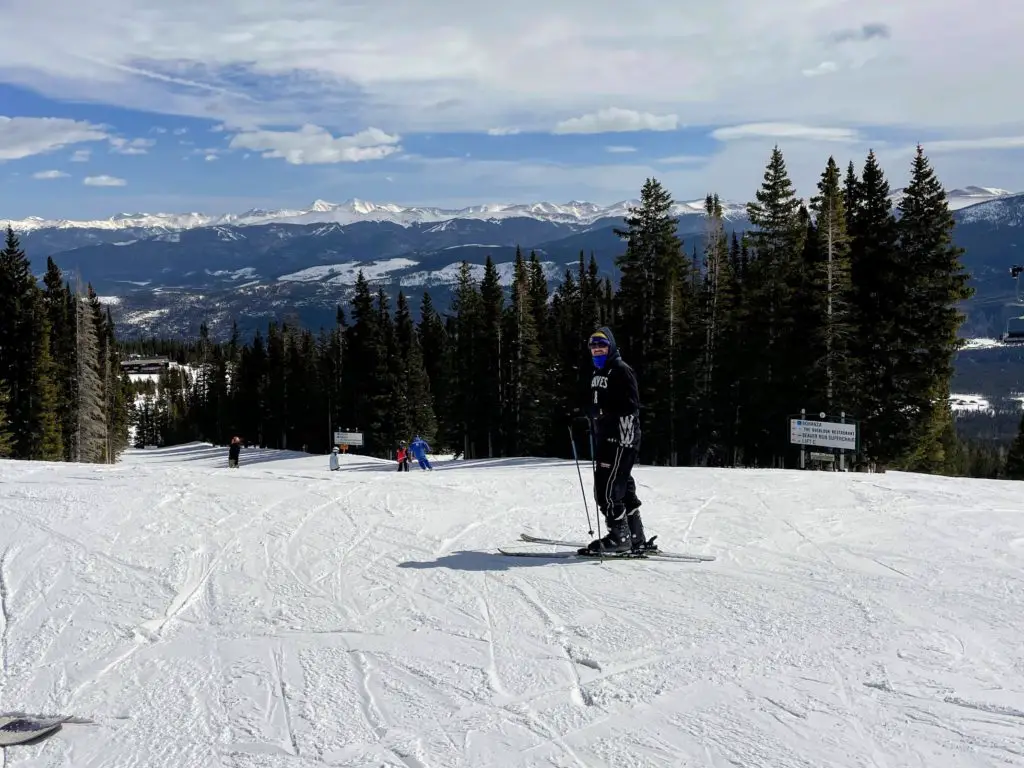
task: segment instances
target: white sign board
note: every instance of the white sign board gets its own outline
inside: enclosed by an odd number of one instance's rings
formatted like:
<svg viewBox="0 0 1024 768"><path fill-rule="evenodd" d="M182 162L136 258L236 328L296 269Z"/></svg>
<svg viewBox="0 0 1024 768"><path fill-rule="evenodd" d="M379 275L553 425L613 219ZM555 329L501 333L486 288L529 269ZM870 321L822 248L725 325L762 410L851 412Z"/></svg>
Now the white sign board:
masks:
<svg viewBox="0 0 1024 768"><path fill-rule="evenodd" d="M344 444L359 447L363 445L363 434L360 432L346 432L336 431L334 434L334 443L339 445Z"/></svg>
<svg viewBox="0 0 1024 768"><path fill-rule="evenodd" d="M821 447L838 448L856 451L857 446L857 424L848 424L797 419L790 419L790 440L792 444Z"/></svg>

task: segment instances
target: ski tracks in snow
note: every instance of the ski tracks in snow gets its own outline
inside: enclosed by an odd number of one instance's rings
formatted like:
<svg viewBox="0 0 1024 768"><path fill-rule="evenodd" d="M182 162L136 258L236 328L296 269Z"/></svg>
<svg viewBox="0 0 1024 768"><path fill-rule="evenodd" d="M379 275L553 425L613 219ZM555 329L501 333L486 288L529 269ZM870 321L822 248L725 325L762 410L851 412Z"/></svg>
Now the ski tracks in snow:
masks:
<svg viewBox="0 0 1024 768"><path fill-rule="evenodd" d="M149 768L385 765L393 768L737 765L785 768L964 764L984 767L1024 757L1014 743L1024 717L1020 566L1011 495L975 504L976 517L964 515L967 485L936 485L897 473L880 479L810 473L644 468L646 524L668 550L701 528L704 545L723 557L710 564L557 562L499 557L492 548L534 524L552 536L577 539L583 522L573 464L455 464L432 473L396 473L389 462L331 474L320 457L229 471L167 463L147 451L146 463L109 479L110 487L14 481L3 511L16 523L14 544L0 552L0 599L5 695L40 709L82 708L102 723L90 733L69 733L40 747L52 766L145 765ZM986 561L981 546L998 549Z"/></svg>

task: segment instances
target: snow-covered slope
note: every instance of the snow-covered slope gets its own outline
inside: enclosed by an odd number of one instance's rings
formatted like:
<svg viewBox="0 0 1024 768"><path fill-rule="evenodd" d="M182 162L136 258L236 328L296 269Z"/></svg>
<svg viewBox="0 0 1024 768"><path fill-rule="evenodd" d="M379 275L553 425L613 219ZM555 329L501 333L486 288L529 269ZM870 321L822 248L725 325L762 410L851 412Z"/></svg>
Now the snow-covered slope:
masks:
<svg viewBox="0 0 1024 768"><path fill-rule="evenodd" d="M992 187L969 186L962 188L957 188L946 191L948 206L950 210L956 210L1014 195L1015 193L1003 189ZM902 198L906 188L898 188L891 193L890 198L895 206Z"/></svg>
<svg viewBox="0 0 1024 768"><path fill-rule="evenodd" d="M116 467L0 462L0 652L0 709L90 718L95 724L68 726L41 744L8 748L6 768L349 766L504 768L508 766L743 766L750 768L1009 765L1021 761L1024 706L1024 525L1019 484L898 474L872 475L640 467L636 473L648 526L665 548L714 553L715 563L560 561L499 556L494 546L512 544L520 531L585 539L586 526L574 464L560 461L441 462L434 473L396 474L393 463L345 457L342 472L329 473L326 458L245 449L240 470L226 470L226 449L195 445L131 453Z"/></svg>

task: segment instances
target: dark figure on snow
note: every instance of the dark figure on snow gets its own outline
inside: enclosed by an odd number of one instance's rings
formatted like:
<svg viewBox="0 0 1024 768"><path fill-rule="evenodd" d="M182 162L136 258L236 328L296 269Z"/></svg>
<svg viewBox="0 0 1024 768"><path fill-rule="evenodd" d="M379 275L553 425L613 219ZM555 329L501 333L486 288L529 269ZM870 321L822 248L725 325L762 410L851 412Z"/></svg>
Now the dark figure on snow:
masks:
<svg viewBox="0 0 1024 768"><path fill-rule="evenodd" d="M236 468L239 466L239 461L241 446L241 441L239 437L236 436L232 438L229 450L229 467Z"/></svg>
<svg viewBox="0 0 1024 768"><path fill-rule="evenodd" d="M607 526L607 535L590 543L586 551L618 553L645 549L647 544L639 509L641 502L636 496L635 482L631 475L638 453L641 438L638 385L634 370L622 359L611 331L608 327L602 327L590 336L589 346L595 371L591 381L591 397L587 409L594 440L595 460L594 479L596 500Z"/></svg>
<svg viewBox="0 0 1024 768"><path fill-rule="evenodd" d="M411 462L411 455L405 441L400 441L398 449L396 453L396 459L398 463L398 471L403 471L408 472Z"/></svg>

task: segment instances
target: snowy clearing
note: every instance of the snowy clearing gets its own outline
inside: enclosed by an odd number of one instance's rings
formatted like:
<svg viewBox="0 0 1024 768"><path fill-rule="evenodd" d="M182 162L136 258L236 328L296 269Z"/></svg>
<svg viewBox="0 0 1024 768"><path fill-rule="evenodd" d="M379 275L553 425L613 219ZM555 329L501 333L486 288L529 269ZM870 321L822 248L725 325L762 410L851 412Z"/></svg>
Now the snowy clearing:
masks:
<svg viewBox="0 0 1024 768"><path fill-rule="evenodd" d="M394 473L395 464L345 455L341 472L328 472L328 457L244 449L241 469L226 469L227 449L191 445L129 453L113 467L0 461L0 710L89 718L95 723L67 725L43 742L6 748L6 767L392 766L399 768L542 766L690 766L788 768L875 766L1002 766L1024 763L1024 511L1018 483L899 474L871 475L768 470L639 468L635 474L648 528L664 549L715 554L716 562L594 562L502 557L494 547L547 548L515 542L520 532L571 539L588 538L574 463L550 460L440 461L435 472Z"/></svg>

